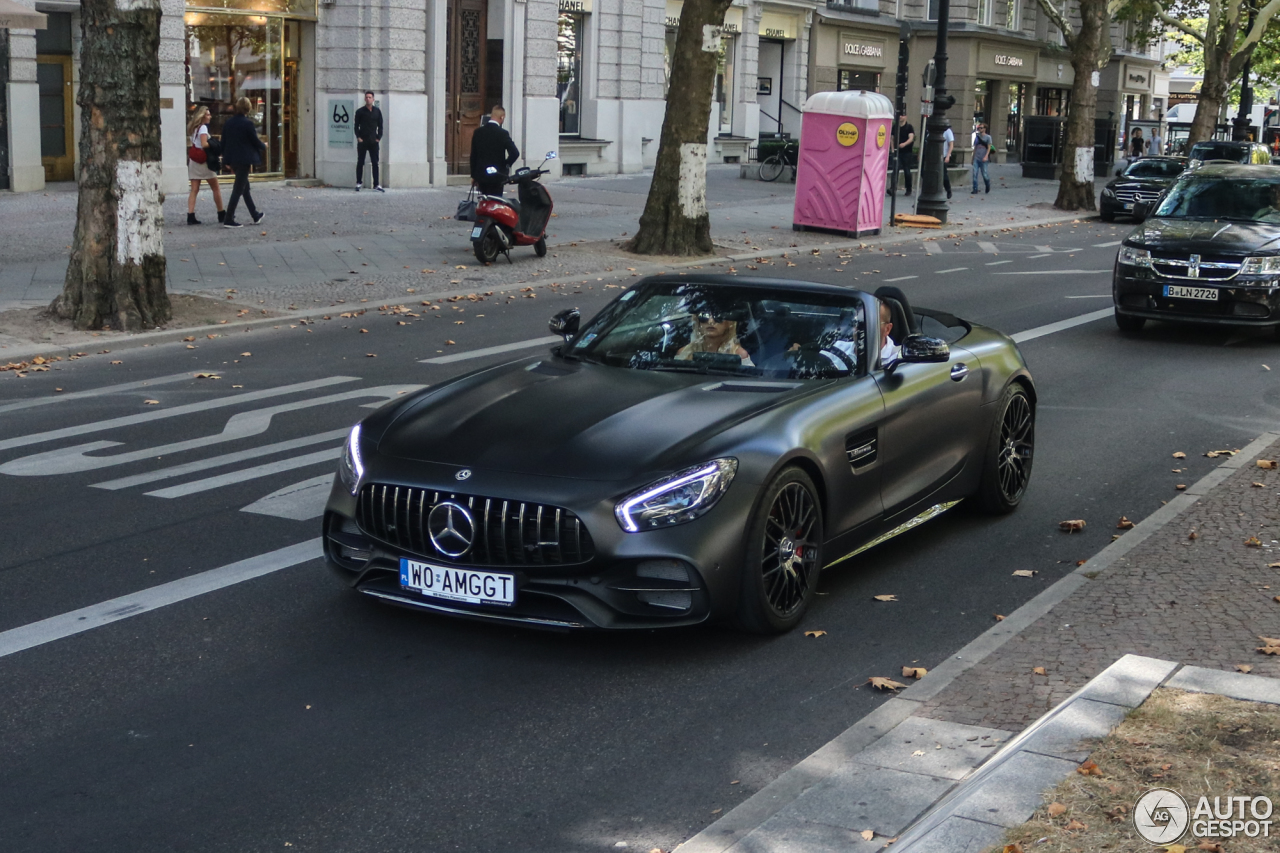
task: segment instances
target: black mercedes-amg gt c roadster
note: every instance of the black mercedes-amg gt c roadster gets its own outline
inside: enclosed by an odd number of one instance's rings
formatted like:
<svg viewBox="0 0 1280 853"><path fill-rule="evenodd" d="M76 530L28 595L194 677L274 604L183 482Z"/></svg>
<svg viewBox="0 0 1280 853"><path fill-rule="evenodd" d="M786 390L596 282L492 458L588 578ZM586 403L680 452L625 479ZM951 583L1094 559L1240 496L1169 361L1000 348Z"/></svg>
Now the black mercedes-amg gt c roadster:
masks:
<svg viewBox="0 0 1280 853"><path fill-rule="evenodd" d="M583 326L575 309L559 312L550 325L566 341L544 354L480 369L395 401L365 418L350 434L323 520L326 561L355 590L384 601L426 611L553 628L652 628L718 621L759 633L786 632L802 620L821 572L968 499L989 513L1009 513L1022 501L1032 469L1036 393L1023 358L1010 337L939 311L914 309L897 287L870 293L820 284L724 276L667 275L642 279Z"/></svg>

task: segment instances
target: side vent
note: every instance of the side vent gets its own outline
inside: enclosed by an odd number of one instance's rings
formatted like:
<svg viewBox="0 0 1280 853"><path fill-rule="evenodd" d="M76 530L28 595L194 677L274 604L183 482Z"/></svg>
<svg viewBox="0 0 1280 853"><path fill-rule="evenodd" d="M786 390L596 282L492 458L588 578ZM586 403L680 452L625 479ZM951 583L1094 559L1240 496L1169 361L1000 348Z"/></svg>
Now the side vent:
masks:
<svg viewBox="0 0 1280 853"><path fill-rule="evenodd" d="M856 471L869 465L877 459L877 432L874 428L846 437L846 455L852 469Z"/></svg>

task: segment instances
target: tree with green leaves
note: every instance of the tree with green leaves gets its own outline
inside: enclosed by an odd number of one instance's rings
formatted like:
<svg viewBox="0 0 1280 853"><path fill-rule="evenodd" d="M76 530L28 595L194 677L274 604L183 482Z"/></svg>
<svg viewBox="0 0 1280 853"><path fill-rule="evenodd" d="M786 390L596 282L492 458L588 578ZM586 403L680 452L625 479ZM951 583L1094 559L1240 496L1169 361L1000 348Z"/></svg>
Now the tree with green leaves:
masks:
<svg viewBox="0 0 1280 853"><path fill-rule="evenodd" d="M731 0L684 0L674 52L666 108L652 182L636 235L625 247L632 252L654 255L706 255L713 251L706 200L707 139L715 77L722 48L722 24Z"/></svg>
<svg viewBox="0 0 1280 853"><path fill-rule="evenodd" d="M1075 24L1049 0L1036 0L1050 22L1060 30L1070 54L1074 77L1067 117L1059 191L1054 206L1063 210L1095 210L1094 185L1094 156L1097 91L1093 76L1110 62L1113 52L1110 31L1112 22L1126 5L1126 0L1078 0L1079 25Z"/></svg>

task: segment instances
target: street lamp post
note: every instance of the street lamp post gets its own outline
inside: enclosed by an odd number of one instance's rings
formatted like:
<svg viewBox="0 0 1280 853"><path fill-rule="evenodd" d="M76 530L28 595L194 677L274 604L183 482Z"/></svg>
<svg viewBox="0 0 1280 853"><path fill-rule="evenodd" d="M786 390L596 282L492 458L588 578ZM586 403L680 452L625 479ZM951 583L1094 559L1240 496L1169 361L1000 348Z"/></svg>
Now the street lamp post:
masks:
<svg viewBox="0 0 1280 853"><path fill-rule="evenodd" d="M917 204L917 214L933 216L946 224L949 208L943 186L943 168L944 133L951 127L946 113L956 100L946 93L947 33L949 18L949 0L938 0L937 40L933 63L934 67L932 110L926 122L926 137L922 152L920 183L920 194Z"/></svg>

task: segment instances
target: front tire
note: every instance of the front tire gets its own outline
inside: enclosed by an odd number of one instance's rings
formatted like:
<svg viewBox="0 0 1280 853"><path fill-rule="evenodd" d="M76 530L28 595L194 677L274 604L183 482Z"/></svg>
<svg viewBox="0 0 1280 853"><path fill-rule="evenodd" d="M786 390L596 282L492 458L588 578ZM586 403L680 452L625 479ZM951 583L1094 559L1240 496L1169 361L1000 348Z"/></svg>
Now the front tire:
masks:
<svg viewBox="0 0 1280 853"><path fill-rule="evenodd" d="M1114 316L1116 325L1121 332L1127 334L1138 334L1144 327L1146 322L1146 318L1122 314L1117 311Z"/></svg>
<svg viewBox="0 0 1280 853"><path fill-rule="evenodd" d="M1108 207L1100 206L1099 211L1099 216L1102 222L1110 223L1115 221L1115 212Z"/></svg>
<svg viewBox="0 0 1280 853"><path fill-rule="evenodd" d="M748 527L746 555L736 621L738 628L756 634L779 634L790 630L800 623L814 595L822 564L823 523L821 506L815 486L809 476L798 468L786 468L768 485Z"/></svg>
<svg viewBox="0 0 1280 853"><path fill-rule="evenodd" d="M480 239L473 241L474 254L479 262L483 264L489 264L495 261L502 248L500 239L496 232L497 226L495 225L487 229Z"/></svg>
<svg viewBox="0 0 1280 853"><path fill-rule="evenodd" d="M780 155L775 154L770 156L760 163L759 170L759 174L760 180L768 182L776 181L782 173L785 167L785 163Z"/></svg>
<svg viewBox="0 0 1280 853"><path fill-rule="evenodd" d="M1029 482L1033 463L1035 411L1029 393L1021 384L1014 382L1007 387L1000 401L997 420L993 425L984 455L981 481L976 497L981 511L993 515L1001 515L1013 512L1021 502Z"/></svg>
<svg viewBox="0 0 1280 853"><path fill-rule="evenodd" d="M547 245L545 236L542 236L534 245L534 250L537 257L541 258L546 256L547 252Z"/></svg>

